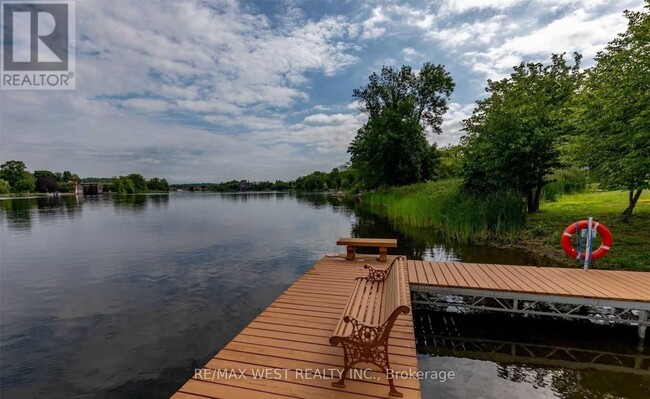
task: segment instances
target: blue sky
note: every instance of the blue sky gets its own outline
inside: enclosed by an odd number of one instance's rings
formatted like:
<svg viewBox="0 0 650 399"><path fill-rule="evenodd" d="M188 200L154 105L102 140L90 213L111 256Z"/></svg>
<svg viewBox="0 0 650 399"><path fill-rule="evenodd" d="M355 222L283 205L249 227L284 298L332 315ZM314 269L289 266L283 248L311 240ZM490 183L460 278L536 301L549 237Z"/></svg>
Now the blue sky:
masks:
<svg viewBox="0 0 650 399"><path fill-rule="evenodd" d="M440 145L456 144L461 135L459 122L471 114L474 102L484 95L485 80L502 78L520 61L546 61L552 53L579 51L584 54L584 65L588 67L597 51L627 27L622 10L643 8L643 0L539 0L377 1L232 1L78 0L77 5L77 90L68 92L0 92L0 155L2 160L23 159L30 169L70 170L84 176L110 176L138 172L148 177L159 176L174 182L198 182L237 179L261 180L291 179L315 170L328 170L348 160L347 145L364 121L352 100L352 90L364 84L369 74L385 65L419 67L427 61L446 65L456 83L441 134L428 137Z"/></svg>

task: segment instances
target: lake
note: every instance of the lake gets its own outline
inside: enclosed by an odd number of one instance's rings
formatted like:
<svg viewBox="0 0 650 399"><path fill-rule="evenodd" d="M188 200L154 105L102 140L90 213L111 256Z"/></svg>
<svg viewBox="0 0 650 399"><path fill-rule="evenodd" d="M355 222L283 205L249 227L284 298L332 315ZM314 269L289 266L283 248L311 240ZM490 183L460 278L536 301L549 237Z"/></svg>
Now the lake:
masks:
<svg viewBox="0 0 650 399"><path fill-rule="evenodd" d="M513 250L444 243L434 231L393 226L355 203L344 203L325 195L274 193L226 194L185 192L166 195L98 196L0 200L0 380L3 398L164 398L176 391L188 378L324 254L345 251L334 243L341 236L396 237L401 245L395 252L412 258L547 266L550 262ZM473 398L510 397L545 398L639 398L650 397L650 355L637 353L635 327L597 325L583 322L490 315L451 314L418 308L414 313L420 370L455 370L456 380L422 382L423 397ZM611 357L612 370L585 369L584 363L598 355Z"/></svg>

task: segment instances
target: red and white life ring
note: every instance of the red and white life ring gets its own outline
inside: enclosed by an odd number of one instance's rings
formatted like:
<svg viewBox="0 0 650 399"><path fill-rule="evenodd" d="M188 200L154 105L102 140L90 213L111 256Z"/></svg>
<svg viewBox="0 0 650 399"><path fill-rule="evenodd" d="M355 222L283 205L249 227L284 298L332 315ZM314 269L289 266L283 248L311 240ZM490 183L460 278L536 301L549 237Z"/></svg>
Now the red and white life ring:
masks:
<svg viewBox="0 0 650 399"><path fill-rule="evenodd" d="M568 256L575 259L584 260L587 255L586 251L580 254L573 246L572 241L572 237L577 231L588 228L588 220L582 220L568 226L564 231L561 238L561 244L563 249ZM606 226L597 222L592 222L592 229L595 229L601 237L602 243L598 249L592 253L591 260L596 260L601 258L607 254L613 243L613 236Z"/></svg>

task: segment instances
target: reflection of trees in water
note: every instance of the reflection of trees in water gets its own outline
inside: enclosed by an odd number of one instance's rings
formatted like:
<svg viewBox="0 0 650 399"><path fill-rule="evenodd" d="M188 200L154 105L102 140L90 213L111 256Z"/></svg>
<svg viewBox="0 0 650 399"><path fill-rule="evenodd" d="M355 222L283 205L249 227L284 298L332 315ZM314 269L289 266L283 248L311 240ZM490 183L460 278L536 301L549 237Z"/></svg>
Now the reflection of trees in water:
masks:
<svg viewBox="0 0 650 399"><path fill-rule="evenodd" d="M218 193L221 199L233 202L238 202L247 203L253 199L257 201L269 201L289 195L287 193L279 192L242 192L240 193Z"/></svg>
<svg viewBox="0 0 650 399"><path fill-rule="evenodd" d="M368 207L361 203L355 203L354 212L357 218L352 228L352 237L361 237L394 238L398 239L398 248L390 252L405 255L410 259L422 259L429 250L442 244L436 231L412 228L405 226L397 227L386 219L379 216L372 212Z"/></svg>
<svg viewBox="0 0 650 399"><path fill-rule="evenodd" d="M477 311L464 314L438 311L418 306L413 313L418 354L471 359L492 362L496 367L497 376L509 381L529 384L537 388L551 389L561 398L647 397L650 390L650 353L640 353L636 350L635 327L620 325L599 325L580 321L507 315Z"/></svg>
<svg viewBox="0 0 650 399"><path fill-rule="evenodd" d="M419 231L409 229L397 228L385 219L373 213L362 203L354 199L342 199L323 193L296 193L296 199L299 203L306 204L315 209L331 207L333 211L355 216L356 218L351 228L350 237L383 238L398 238L398 248L391 249L390 253L405 255L412 259L422 259L427 250L439 244L438 234L431 230ZM376 252L376 248L372 249L369 248L366 252L372 253ZM359 252L364 252L364 248L359 248Z"/></svg>
<svg viewBox="0 0 650 399"><path fill-rule="evenodd" d="M135 195L116 195L112 196L114 207L117 209L127 209L135 211L139 213L147 209L148 195L133 194Z"/></svg>
<svg viewBox="0 0 650 399"><path fill-rule="evenodd" d="M29 230L31 227L32 214L31 209L38 206L37 199L16 199L0 200L0 209L2 209L3 218L6 219L7 225L10 230Z"/></svg>
<svg viewBox="0 0 650 399"><path fill-rule="evenodd" d="M320 209L329 206L334 206L337 200L327 193L310 193L298 192L294 194L296 199L300 204L305 204L315 209Z"/></svg>
<svg viewBox="0 0 650 399"><path fill-rule="evenodd" d="M538 366L530 366L523 364L497 364L497 374L499 378L518 383L527 383L536 388L549 388L562 398L647 398L650 393L650 374L644 375L621 373L616 373L591 369L581 370Z"/></svg>
<svg viewBox="0 0 650 399"><path fill-rule="evenodd" d="M33 218L43 221L47 221L63 217L67 219L73 219L80 216L84 197L72 195L64 196L53 196L29 198L21 198L0 200L0 208L10 230L31 230Z"/></svg>
<svg viewBox="0 0 650 399"><path fill-rule="evenodd" d="M156 195L151 195L149 196L150 200L152 206L156 208L165 208L168 206L169 202L169 194L154 194Z"/></svg>

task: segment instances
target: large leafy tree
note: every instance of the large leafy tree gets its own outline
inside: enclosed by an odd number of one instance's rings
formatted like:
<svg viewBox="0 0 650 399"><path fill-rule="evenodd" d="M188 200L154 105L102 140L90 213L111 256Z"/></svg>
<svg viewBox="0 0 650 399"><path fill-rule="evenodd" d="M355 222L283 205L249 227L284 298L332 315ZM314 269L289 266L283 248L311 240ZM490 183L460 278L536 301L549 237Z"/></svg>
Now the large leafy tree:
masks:
<svg viewBox="0 0 650 399"><path fill-rule="evenodd" d="M10 187L14 188L16 186L17 182L25 178L27 172L25 163L21 161L14 160L10 160L0 165L0 178L1 178L9 183Z"/></svg>
<svg viewBox="0 0 650 399"><path fill-rule="evenodd" d="M400 69L384 66L380 74L372 73L366 85L353 91L353 96L360 104L360 109L368 115L368 121L357 133L348 150L354 168L359 170L363 177L367 186L372 187L383 185L402 185L433 178L438 160L436 148L428 143L426 136L427 132L440 133L443 114L447 111L447 102L454 88L453 80L443 66L425 63L418 73L414 73L410 66L404 66Z"/></svg>
<svg viewBox="0 0 650 399"><path fill-rule="evenodd" d="M514 72L507 78L497 81L488 81L487 91L490 96L478 102L472 116L463 122L466 135L462 138L465 145L463 167L465 186L473 192L486 193L507 189L516 189L527 198L527 211L532 212L538 209L543 187L548 182L547 177L555 167L560 166L558 145L568 129L567 105L579 84L581 77L579 69L581 56L574 53L574 64L569 64L562 55L553 54L549 66L538 63L522 63L514 68Z"/></svg>
<svg viewBox="0 0 650 399"><path fill-rule="evenodd" d="M37 191L44 193L50 193L59 190L59 184L57 180L57 175L51 171L45 170L38 170L33 173L35 180L35 187Z"/></svg>
<svg viewBox="0 0 650 399"><path fill-rule="evenodd" d="M589 168L591 176L597 180L603 188L629 191L629 204L622 214L624 220L629 219L643 190L650 187L650 12L650 2L646 2L646 12L625 12L628 22L627 31L617 36L596 58L597 64L588 71L583 87L576 99L575 105L576 127L581 133L571 146L573 156L581 164Z"/></svg>

